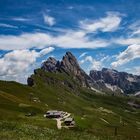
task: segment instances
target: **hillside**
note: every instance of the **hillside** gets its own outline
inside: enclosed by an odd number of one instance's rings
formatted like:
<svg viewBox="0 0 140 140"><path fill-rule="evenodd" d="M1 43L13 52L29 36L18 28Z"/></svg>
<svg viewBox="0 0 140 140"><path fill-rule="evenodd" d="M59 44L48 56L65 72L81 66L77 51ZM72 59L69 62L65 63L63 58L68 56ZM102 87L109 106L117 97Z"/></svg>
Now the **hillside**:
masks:
<svg viewBox="0 0 140 140"><path fill-rule="evenodd" d="M87 81L84 79L87 75L78 67L78 71L72 67L67 68L63 66L63 70L60 64L56 69L52 66L50 71L47 69L42 68L36 69L33 75L28 79L28 84L31 86L24 85L14 82L0 81L0 135L1 139L51 139L62 139L75 140L79 139L100 140L105 140L109 139L111 140L118 139L124 140L128 139L139 140L140 138L140 100L139 98L123 96L113 96L109 94L104 94L104 92L98 92L95 90L91 90L87 84L86 86ZM76 127L72 129L67 129L57 130L56 125L56 121L48 119L43 117L43 114L47 111L52 109L57 110L62 110L68 112L70 112L75 119ZM30 112L37 114L31 117L24 116ZM74 73L70 75L73 71L67 71L69 70L74 70ZM32 99L37 99L40 101L35 101ZM69 66L71 66L72 62L71 60ZM53 67L54 72L51 71ZM79 81L83 79L86 81Z"/></svg>

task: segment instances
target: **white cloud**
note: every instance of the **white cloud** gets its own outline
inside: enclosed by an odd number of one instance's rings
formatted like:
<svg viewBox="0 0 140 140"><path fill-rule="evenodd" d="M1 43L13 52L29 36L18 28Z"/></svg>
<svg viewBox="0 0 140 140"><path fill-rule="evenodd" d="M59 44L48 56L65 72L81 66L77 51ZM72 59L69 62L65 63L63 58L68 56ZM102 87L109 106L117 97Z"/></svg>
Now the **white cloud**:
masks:
<svg viewBox="0 0 140 140"><path fill-rule="evenodd" d="M92 70L90 69L100 70L102 66L102 62L100 61L95 60L92 56L87 56L79 62L81 63L79 64L84 64L86 62L90 62L90 67L87 69Z"/></svg>
<svg viewBox="0 0 140 140"><path fill-rule="evenodd" d="M140 27L134 31L133 34L134 35L140 35Z"/></svg>
<svg viewBox="0 0 140 140"><path fill-rule="evenodd" d="M140 66L135 66L137 67L132 68L132 73L135 75L140 75Z"/></svg>
<svg viewBox="0 0 140 140"><path fill-rule="evenodd" d="M86 32L95 32L99 30L99 31L106 32L111 32L117 30L121 22L121 18L120 14L113 12L108 12L106 17L102 18L101 18L98 20L90 20L80 21L81 27L82 28L86 30L88 31Z"/></svg>
<svg viewBox="0 0 140 140"><path fill-rule="evenodd" d="M48 33L41 33L37 32L31 33L24 33L20 35L0 35L0 49L5 50L25 49L32 48L32 47L43 48L47 46L54 45L58 47L65 48L92 48L90 49L106 47L110 45L113 41L117 43L117 42L120 43L120 40L116 41L117 40L109 41L105 39L93 38L92 39L88 36L85 35L91 31L96 31L100 30L105 32L106 31L113 31L117 29L118 28L121 21L121 16L117 13L109 13L108 12L107 17L101 18L98 20L92 21L92 23L83 22L82 26L83 28L84 29L70 30L57 29L57 31L61 31L61 34L59 34L56 36L52 35ZM55 24L55 20L54 18L47 15L44 15L44 20L47 24L51 26ZM15 20L25 20L21 18L19 18L15 18ZM89 27L89 31L88 29Z"/></svg>
<svg viewBox="0 0 140 140"><path fill-rule="evenodd" d="M44 15L44 22L50 26L53 26L55 23L55 18L48 15Z"/></svg>
<svg viewBox="0 0 140 140"><path fill-rule="evenodd" d="M16 17L12 18L12 20L17 21L29 21L31 19L27 18L19 17Z"/></svg>
<svg viewBox="0 0 140 140"><path fill-rule="evenodd" d="M33 65L36 61L37 58L49 53L50 52L54 50L55 49L51 47L43 49L39 52L38 52L34 50L27 50L29 49L23 50L15 50L10 52L6 54L1 58L0 59L0 76L1 78L6 77L11 77L12 80L13 78L18 76L18 75L22 76L20 75L25 75L25 72L27 75L29 68L30 70L31 65Z"/></svg>
<svg viewBox="0 0 140 140"><path fill-rule="evenodd" d="M95 59L91 56L86 56L84 59L80 60L80 64L86 64L84 63L88 62L90 63L85 65L87 65L86 71L89 72L91 70L101 70L104 66L104 62L105 62L112 58L112 56L107 56L109 55L105 56L105 54L103 57L99 59Z"/></svg>
<svg viewBox="0 0 140 140"><path fill-rule="evenodd" d="M49 48L42 49L39 53L40 57L45 55L53 51L55 49L52 47L47 47Z"/></svg>
<svg viewBox="0 0 140 140"><path fill-rule="evenodd" d="M88 52L86 52L82 53L79 57L80 58L84 57L87 53Z"/></svg>
<svg viewBox="0 0 140 140"><path fill-rule="evenodd" d="M79 32L78 30L77 32L73 31L71 32L67 32L65 35L56 37L55 39L54 37L54 43L58 46L64 48L92 48L105 47L109 45L107 41L99 39L93 40L95 41L89 40L89 39L85 37L85 33L81 31Z"/></svg>
<svg viewBox="0 0 140 140"><path fill-rule="evenodd" d="M119 54L116 58L116 61L111 63L112 67L116 67L115 68L122 65L127 63L135 59L140 58L140 45L138 44L134 44L129 46L128 47L125 51L124 51Z"/></svg>
<svg viewBox="0 0 140 140"><path fill-rule="evenodd" d="M16 28L17 29L19 27L12 25L8 24L0 23L0 27L9 28Z"/></svg>
<svg viewBox="0 0 140 140"><path fill-rule="evenodd" d="M128 71L126 72L131 73L135 75L140 75L140 66L136 66L132 67L130 69L130 67L125 69L125 71Z"/></svg>
<svg viewBox="0 0 140 140"><path fill-rule="evenodd" d="M73 6L69 6L69 7L66 8L70 10L74 9L74 7Z"/></svg>
<svg viewBox="0 0 140 140"><path fill-rule="evenodd" d="M0 49L5 50L6 50L25 49L35 47L39 48L43 48L47 46L54 45L63 48L92 48L92 49L96 48L105 47L111 44L109 42L105 40L98 39L94 40L93 41L88 39L88 38L84 36L85 34L84 32L80 31L66 31L68 32L61 35L55 36L49 35L51 34L41 33L25 33L21 35L17 36L11 35L0 35Z"/></svg>
<svg viewBox="0 0 140 140"><path fill-rule="evenodd" d="M124 37L124 33L120 38L117 38L111 39L111 42L117 44L123 45L127 45L140 44L140 20L137 21L126 27L126 32L125 30L126 34Z"/></svg>
<svg viewBox="0 0 140 140"><path fill-rule="evenodd" d="M45 46L50 45L49 41L51 40L51 36L48 35L43 33L26 33L18 36L10 35L0 35L0 49L5 50L9 50L22 49L26 49L34 47L40 48L44 48Z"/></svg>
<svg viewBox="0 0 140 140"><path fill-rule="evenodd" d="M106 40L108 39L93 38L95 37L91 38L89 36L85 36L90 32L94 32L99 30L104 32L107 31L113 31L117 29L118 28L121 21L121 16L119 13L115 12L108 12L106 17L101 18L97 20L89 21L91 22L84 21L81 24L82 28L75 30L70 30L60 29L58 28L55 30L59 32L57 36L54 36L48 33L41 33L37 32L31 33L24 33L20 35L0 35L0 49L5 50L25 49L32 48L32 47L43 48L47 46L54 45L58 47L65 48L91 48L91 49L107 47L113 43L125 45L126 44L130 45L131 44L135 43L133 42L140 43L140 39L139 38L135 38L125 39L125 38ZM55 23L55 19L54 18L44 14L44 19L50 26L54 24ZM25 19L21 17L15 17L14 20L24 21ZM49 28L53 28L51 27L46 27Z"/></svg>
<svg viewBox="0 0 140 140"><path fill-rule="evenodd" d="M128 27L132 32L131 31L131 36L140 35L140 20L139 20L135 22Z"/></svg>
<svg viewBox="0 0 140 140"><path fill-rule="evenodd" d="M4 55L4 57L0 59L0 65L1 69L0 70L0 74L1 76L6 75L14 75L18 73L20 73L27 69L29 66L35 62L37 57L38 57L38 53L36 51L32 50L33 51L25 50L15 50L13 51L8 53Z"/></svg>
<svg viewBox="0 0 140 140"><path fill-rule="evenodd" d="M27 79L29 76L30 75L33 73L28 74L30 73L24 73L24 74L10 75L0 76L0 79L3 80L10 81L14 81L25 84L27 83Z"/></svg>
<svg viewBox="0 0 140 140"><path fill-rule="evenodd" d="M118 44L123 45L127 45L140 44L140 37L133 37L131 38L120 38L112 39L112 42Z"/></svg>

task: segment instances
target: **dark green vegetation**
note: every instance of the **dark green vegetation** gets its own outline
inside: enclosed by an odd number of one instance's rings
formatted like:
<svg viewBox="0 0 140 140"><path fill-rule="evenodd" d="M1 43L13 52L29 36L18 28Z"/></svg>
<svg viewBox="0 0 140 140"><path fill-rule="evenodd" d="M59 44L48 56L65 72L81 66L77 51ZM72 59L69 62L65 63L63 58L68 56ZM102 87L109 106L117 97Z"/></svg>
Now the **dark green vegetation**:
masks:
<svg viewBox="0 0 140 140"><path fill-rule="evenodd" d="M69 140L112 140L116 139L121 140L140 140L140 109L132 107L127 103L130 101L134 101L140 104L140 100L131 97L122 97L102 95L91 90L86 88L80 88L75 80L69 76L63 73L46 73L39 69L38 69L36 75L31 76L36 81L34 86L30 87L14 82L10 82L0 81L0 139L19 140L17 139L25 140L32 139ZM54 109L61 110L71 113L74 117L76 122L76 127L73 129L66 130L68 129L57 130L55 120L50 120L43 117L43 113L50 109ZM24 116L30 112L36 113L36 115L30 117ZM38 98L40 102L33 101L33 98Z"/></svg>

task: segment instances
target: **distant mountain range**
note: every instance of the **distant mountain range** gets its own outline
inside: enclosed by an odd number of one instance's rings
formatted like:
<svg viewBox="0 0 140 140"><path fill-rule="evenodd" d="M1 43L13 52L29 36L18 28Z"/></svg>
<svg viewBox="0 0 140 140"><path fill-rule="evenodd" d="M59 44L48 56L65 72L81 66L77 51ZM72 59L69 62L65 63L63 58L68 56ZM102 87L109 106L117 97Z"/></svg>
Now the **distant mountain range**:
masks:
<svg viewBox="0 0 140 140"><path fill-rule="evenodd" d="M134 74L129 74L125 72L119 72L113 69L104 68L100 71L95 70L91 70L89 75L82 69L78 63L78 62L74 55L70 52L66 52L65 57L64 55L61 61L57 61L55 58L51 57L48 58L42 65L40 69L45 72L58 74L61 73L67 74L65 75L72 77L72 79L76 81L76 84L72 84L70 83L66 80L61 83L65 85L66 85L73 89L77 86L84 87L89 89L89 88L97 92L109 93L114 94L133 94L137 96L139 96L140 90L140 76L132 75ZM33 86L36 82L34 76L39 74L38 69L36 69L35 71L34 69L34 74L30 77L28 78L27 82L29 86ZM55 80L51 78L52 79L48 79L48 77L43 77L42 76L44 75L39 75L44 79L45 78L45 82L50 82L55 84Z"/></svg>

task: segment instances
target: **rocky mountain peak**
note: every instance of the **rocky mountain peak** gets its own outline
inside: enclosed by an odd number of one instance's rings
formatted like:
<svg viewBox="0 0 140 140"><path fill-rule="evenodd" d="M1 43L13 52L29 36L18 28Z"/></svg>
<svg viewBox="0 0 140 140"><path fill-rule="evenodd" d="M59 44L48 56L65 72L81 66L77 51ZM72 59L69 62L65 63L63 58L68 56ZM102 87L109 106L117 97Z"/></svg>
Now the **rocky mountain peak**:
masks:
<svg viewBox="0 0 140 140"><path fill-rule="evenodd" d="M107 68L101 68L103 69L100 71L105 72L117 73L118 71L113 69Z"/></svg>
<svg viewBox="0 0 140 140"><path fill-rule="evenodd" d="M50 56L47 60L47 62L50 62L55 64L56 62L57 64L57 60L55 58L51 57Z"/></svg>
<svg viewBox="0 0 140 140"><path fill-rule="evenodd" d="M71 65L80 67L79 66L79 65L76 58L75 57L71 52L66 52L65 56L63 56L63 58L61 62L65 63L67 65Z"/></svg>
<svg viewBox="0 0 140 140"><path fill-rule="evenodd" d="M59 71L64 72L68 74L71 74L76 75L80 74L81 71L83 71L80 67L77 60L74 55L70 52L66 52L66 53L63 57L61 61L57 61L55 58L51 57L48 58L42 65L42 69L44 69L46 71L50 72L54 72Z"/></svg>
<svg viewBox="0 0 140 140"><path fill-rule="evenodd" d="M119 91L122 93L132 93L139 92L140 90L140 76L136 76L125 72L119 72L113 69L104 68L100 71L95 70L91 70L89 75L86 74L82 69L78 63L78 62L75 56L70 52L66 52L61 61L57 61L55 58L51 57L50 57L42 64L41 69L45 72L49 72L57 74L58 73L65 73L79 83L77 84L80 85L82 87L88 87L92 88L92 87L102 91L108 91L108 89L110 89L114 92L115 91ZM35 82L33 78L29 76L28 81L28 85L32 86ZM34 72L34 74L38 74L36 69ZM67 83L66 81L63 83Z"/></svg>
<svg viewBox="0 0 140 140"><path fill-rule="evenodd" d="M41 70L42 68L45 72L60 73L58 72L65 73L70 76L74 78L75 80L79 81L79 85L86 87L89 87L89 80L91 84L91 80L89 76L83 71L79 65L77 60L75 56L70 52L66 52L66 53L63 57L61 61L57 61L55 58L51 57L50 57L44 62L43 63L41 67Z"/></svg>
<svg viewBox="0 0 140 140"><path fill-rule="evenodd" d="M42 67L41 68L46 71L51 72L56 70L56 68L57 60L55 59L56 58L50 57L46 60L48 61L43 62Z"/></svg>
<svg viewBox="0 0 140 140"><path fill-rule="evenodd" d="M74 75L78 74L78 71L81 70L81 69L76 58L75 57L71 52L66 52L65 56L63 56L63 58L60 65L61 65L61 68L66 71L66 72L76 74Z"/></svg>
<svg viewBox="0 0 140 140"><path fill-rule="evenodd" d="M96 82L101 81L103 81L105 85L115 86L119 88L125 93L133 93L137 91L140 91L140 80L139 76L137 76L124 72L117 72L119 71L112 69L104 68L100 71L91 70L90 73L90 77L96 81Z"/></svg>
<svg viewBox="0 0 140 140"><path fill-rule="evenodd" d="M67 52L66 53L64 57L66 57L71 58L76 60L75 56L70 52L69 51Z"/></svg>

